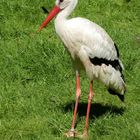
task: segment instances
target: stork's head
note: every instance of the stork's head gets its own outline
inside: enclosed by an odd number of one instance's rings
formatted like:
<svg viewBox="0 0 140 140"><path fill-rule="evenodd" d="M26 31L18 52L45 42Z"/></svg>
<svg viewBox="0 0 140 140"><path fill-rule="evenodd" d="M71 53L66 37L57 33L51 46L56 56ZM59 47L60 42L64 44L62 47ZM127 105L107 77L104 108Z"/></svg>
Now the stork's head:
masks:
<svg viewBox="0 0 140 140"><path fill-rule="evenodd" d="M75 1L73 0L56 0L55 4L57 4L55 6L51 11L47 17L42 24L39 29L39 31L43 29L53 18L54 17L61 11L65 9L69 6L72 1Z"/></svg>
<svg viewBox="0 0 140 140"><path fill-rule="evenodd" d="M56 0L55 4L62 10L65 9L68 5L69 7L69 5L72 0Z"/></svg>

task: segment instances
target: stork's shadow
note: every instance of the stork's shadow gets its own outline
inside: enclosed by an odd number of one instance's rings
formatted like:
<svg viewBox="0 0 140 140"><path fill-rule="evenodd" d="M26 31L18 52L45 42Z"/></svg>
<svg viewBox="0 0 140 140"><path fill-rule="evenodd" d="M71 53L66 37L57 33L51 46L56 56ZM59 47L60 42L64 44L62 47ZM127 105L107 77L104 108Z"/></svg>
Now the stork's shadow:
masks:
<svg viewBox="0 0 140 140"><path fill-rule="evenodd" d="M108 104L104 104L106 105L99 103L92 103L91 105L91 109L89 117L91 118L89 119L94 119L104 115L105 114L110 113L108 114L117 115L123 115L123 114L125 110L125 108L123 107L118 107L111 104L112 105ZM78 109L77 113L79 117L86 116L87 107L87 103L79 103L78 108ZM64 111L66 112L73 111L74 109L75 101L74 101L67 103L63 108Z"/></svg>

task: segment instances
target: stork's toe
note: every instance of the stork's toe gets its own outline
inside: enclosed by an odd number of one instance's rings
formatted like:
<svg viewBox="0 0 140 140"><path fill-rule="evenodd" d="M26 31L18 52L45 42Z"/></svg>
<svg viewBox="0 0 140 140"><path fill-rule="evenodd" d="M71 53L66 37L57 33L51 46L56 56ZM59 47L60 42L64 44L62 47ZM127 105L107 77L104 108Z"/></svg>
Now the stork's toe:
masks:
<svg viewBox="0 0 140 140"><path fill-rule="evenodd" d="M65 132L65 136L69 138L71 137L75 137L77 133L74 129L72 130L70 129L66 134Z"/></svg>
<svg viewBox="0 0 140 140"><path fill-rule="evenodd" d="M77 137L85 140L88 140L89 136L88 138L88 132L86 131L84 131L82 135L77 135Z"/></svg>

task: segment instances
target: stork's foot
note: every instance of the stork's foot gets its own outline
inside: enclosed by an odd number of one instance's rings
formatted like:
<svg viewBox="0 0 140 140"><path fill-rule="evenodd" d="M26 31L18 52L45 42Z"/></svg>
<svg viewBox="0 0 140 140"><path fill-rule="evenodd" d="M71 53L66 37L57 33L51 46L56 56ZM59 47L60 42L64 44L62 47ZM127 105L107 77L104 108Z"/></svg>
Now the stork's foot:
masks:
<svg viewBox="0 0 140 140"><path fill-rule="evenodd" d="M89 136L88 138L88 131L84 131L82 135L77 135L77 137L85 140L88 140Z"/></svg>
<svg viewBox="0 0 140 140"><path fill-rule="evenodd" d="M73 129L70 129L66 134L65 132L65 136L68 138L72 137L76 137L77 132Z"/></svg>

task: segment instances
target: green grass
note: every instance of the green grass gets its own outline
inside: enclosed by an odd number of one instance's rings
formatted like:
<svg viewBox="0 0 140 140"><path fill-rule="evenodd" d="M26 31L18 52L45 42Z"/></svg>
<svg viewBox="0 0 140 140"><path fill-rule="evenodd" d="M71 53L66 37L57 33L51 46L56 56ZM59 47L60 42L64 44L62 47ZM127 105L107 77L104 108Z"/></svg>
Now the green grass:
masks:
<svg viewBox="0 0 140 140"><path fill-rule="evenodd" d="M75 74L72 68L70 57L68 55L64 50L63 45L55 33L53 22L50 23L48 27L38 34L37 31L41 23L45 16L40 7L45 5L50 11L55 1L43 0L44 1L36 0L21 0L17 1L1 0L0 3L0 140L65 140L64 133L70 128L74 106L75 92ZM72 17L80 16L85 17L101 25L111 36L118 46L120 51L121 57L125 67L125 74L127 86L126 100L124 105L115 97L108 94L104 86L97 82L94 83L95 96L92 105L90 119L90 140L136 140L140 139L140 77L140 13L139 15L140 4L139 0L110 0L79 0L79 4L73 13ZM84 126L89 86L89 82L84 74L81 79L82 89L82 94L79 109L76 129L81 132L82 132Z"/></svg>

